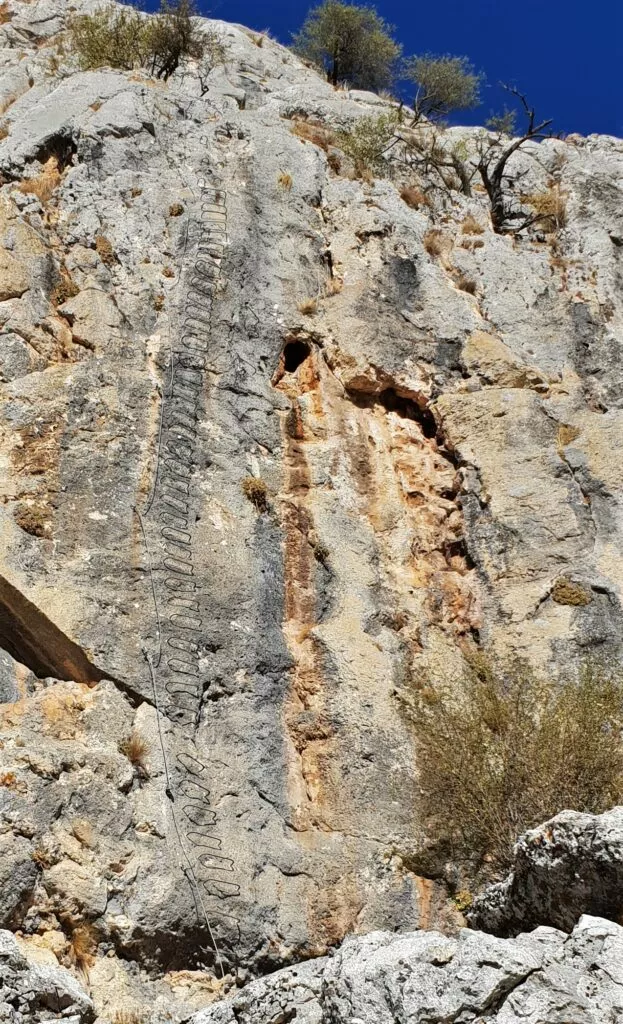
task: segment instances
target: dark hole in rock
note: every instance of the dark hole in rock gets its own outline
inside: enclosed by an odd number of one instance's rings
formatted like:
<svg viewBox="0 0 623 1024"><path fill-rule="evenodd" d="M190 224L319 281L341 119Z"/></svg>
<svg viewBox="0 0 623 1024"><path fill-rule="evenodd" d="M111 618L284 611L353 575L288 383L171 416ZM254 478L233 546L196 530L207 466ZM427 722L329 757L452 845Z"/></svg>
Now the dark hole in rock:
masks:
<svg viewBox="0 0 623 1024"><path fill-rule="evenodd" d="M359 392L349 392L351 400L361 407L368 407L379 404L389 411L395 412L402 417L416 421L420 426L425 437L430 438L436 438L438 433L437 424L431 411L424 405L420 405L413 399L403 395L393 388L387 388L376 394L370 394Z"/></svg>
<svg viewBox="0 0 623 1024"><path fill-rule="evenodd" d="M60 680L72 680L79 683L94 684L107 676L92 664L82 649L72 641L41 611L7 580L0 576L0 646L15 660L26 666L39 678L53 677Z"/></svg>
<svg viewBox="0 0 623 1024"><path fill-rule="evenodd" d="M284 371L287 373L294 373L310 354L311 349L308 343L298 339L294 339L286 344L283 354L284 362Z"/></svg>
<svg viewBox="0 0 623 1024"><path fill-rule="evenodd" d="M62 131L50 136L44 143L38 147L36 154L36 159L43 164L47 162L51 157L55 157L57 161L58 170L62 172L73 163L73 158L77 152L77 145L76 141L71 133L67 131Z"/></svg>

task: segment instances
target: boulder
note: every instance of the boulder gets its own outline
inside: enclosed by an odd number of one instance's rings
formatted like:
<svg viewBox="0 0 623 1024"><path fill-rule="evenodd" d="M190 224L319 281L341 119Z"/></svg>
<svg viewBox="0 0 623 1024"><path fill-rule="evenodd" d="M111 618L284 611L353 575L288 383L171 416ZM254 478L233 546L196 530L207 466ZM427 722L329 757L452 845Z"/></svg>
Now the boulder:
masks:
<svg viewBox="0 0 623 1024"><path fill-rule="evenodd" d="M616 807L600 815L565 811L521 836L514 849L514 864L511 872L505 880L488 888L474 901L468 917L472 925L494 934L514 934L539 925L550 925L570 932L582 914L591 914L620 922L623 911L623 807Z"/></svg>
<svg viewBox="0 0 623 1024"><path fill-rule="evenodd" d="M623 928L609 921L584 915L571 935L544 926L514 939L501 939L463 929L456 939L434 932L421 931L400 935L378 932L347 940L334 955L283 970L251 984L230 998L192 1016L188 1024L265 1024L296 1019L299 1024L353 1024L395 1024L396 1020L432 1024L481 1024L563 1024L611 1024L623 1011Z"/></svg>

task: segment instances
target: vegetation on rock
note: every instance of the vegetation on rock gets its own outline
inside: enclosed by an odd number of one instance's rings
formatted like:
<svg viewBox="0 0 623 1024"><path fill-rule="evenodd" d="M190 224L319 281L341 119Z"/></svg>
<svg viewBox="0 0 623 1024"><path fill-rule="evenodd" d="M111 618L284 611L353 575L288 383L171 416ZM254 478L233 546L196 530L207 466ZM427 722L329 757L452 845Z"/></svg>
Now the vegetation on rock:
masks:
<svg viewBox="0 0 623 1024"><path fill-rule="evenodd" d="M417 691L413 714L420 785L420 813L431 836L477 866L485 860L496 869L506 868L511 862L512 849L518 835L564 808L599 813L623 800L623 681L595 666L585 666L578 676L555 681L543 679L523 663L500 666L480 657L471 660L458 693L447 686L425 686Z"/></svg>
<svg viewBox="0 0 623 1024"><path fill-rule="evenodd" d="M326 69L328 79L334 86L346 82L353 87L365 89L379 89L391 83L402 49L393 39L391 34L393 30L377 13L374 8L342 3L337 0L325 0L322 4L310 11L299 33L294 36L294 48L296 52Z"/></svg>
<svg viewBox="0 0 623 1024"><path fill-rule="evenodd" d="M412 57L405 61L404 76L417 86L412 108L417 118L439 119L444 118L453 110L462 110L477 107L480 102L480 86L483 80L483 75L475 71L468 58L448 55L436 56L431 53Z"/></svg>
<svg viewBox="0 0 623 1024"><path fill-rule="evenodd" d="M196 10L193 0L161 0L159 14L146 18L137 10L131 7L122 8L112 3L97 10L92 14L75 16L70 22L71 45L83 69L87 70L105 66L127 70L143 67L156 77L166 80L176 71L184 58L192 58L202 62L201 75L202 80L212 67L223 60L224 50L216 34L207 29L200 30L194 18Z"/></svg>
<svg viewBox="0 0 623 1024"><path fill-rule="evenodd" d="M383 155L392 142L397 128L402 122L401 110L395 109L377 116L371 115L361 117L356 123L350 132L344 132L339 135L339 141L343 150L353 161L356 174L360 175L365 171L379 171Z"/></svg>

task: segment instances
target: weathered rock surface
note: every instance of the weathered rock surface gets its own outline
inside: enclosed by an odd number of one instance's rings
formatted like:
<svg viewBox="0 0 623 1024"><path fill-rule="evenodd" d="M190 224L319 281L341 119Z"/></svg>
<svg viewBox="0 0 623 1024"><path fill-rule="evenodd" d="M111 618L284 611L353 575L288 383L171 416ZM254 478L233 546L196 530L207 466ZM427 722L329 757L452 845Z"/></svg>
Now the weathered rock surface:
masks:
<svg viewBox="0 0 623 1024"><path fill-rule="evenodd" d="M133 72L81 71L63 43L66 4L8 0L0 34L0 244L0 409L2 662L1 876L17 880L0 901L2 920L74 965L73 933L92 928L91 986L98 1008L126 985L167 1001L182 972L193 975L178 1001L185 1014L208 1000L214 975L268 970L327 952L349 933L457 923L443 893L406 869L399 855L419 837L413 741L404 708L413 679L460 672L463 643L481 643L556 671L595 649L614 657L621 649L623 482L617 452L623 440L621 271L623 144L611 138L550 140L519 159L526 194L555 180L567 199L567 225L554 240L536 232L517 241L491 232L484 195L431 196L431 207L409 208L398 194L408 172L397 164L371 185L353 178L322 148L292 132L299 117L338 131L384 106L378 96L335 90L280 45L223 22L210 22L227 47L227 62L211 74L203 93L193 64L164 83ZM257 508L243 493L248 476L266 486ZM431 256L430 227L441 232L441 253ZM483 226L476 236L463 231L468 212ZM125 752L136 733L135 764ZM473 130L452 129L469 144Z"/></svg>
<svg viewBox="0 0 623 1024"><path fill-rule="evenodd" d="M399 936L377 932L358 939L348 939L335 955L283 970L253 983L232 998L194 1016L191 1024L267 1024L271 1021L295 1019L303 1024L358 1021L368 1024L394 1024L395 1020L439 1024L495 1023L504 1024L610 1024L623 1013L623 928L611 922L585 915L570 935L544 927L509 941L465 930L455 939L433 932L417 932Z"/></svg>
<svg viewBox="0 0 623 1024"><path fill-rule="evenodd" d="M44 1021L61 1019L71 1024L92 1024L96 1016L93 1002L73 975L67 970L56 965L39 962L22 943L18 943L9 931L0 931L0 1020L9 1024L39 1024Z"/></svg>
<svg viewBox="0 0 623 1024"><path fill-rule="evenodd" d="M513 868L506 880L490 887L477 897L469 913L470 924L496 934L516 934L541 923L570 931L582 914L591 914L619 921L623 918L623 807L616 807L604 814L596 815L565 811L520 837L515 847Z"/></svg>

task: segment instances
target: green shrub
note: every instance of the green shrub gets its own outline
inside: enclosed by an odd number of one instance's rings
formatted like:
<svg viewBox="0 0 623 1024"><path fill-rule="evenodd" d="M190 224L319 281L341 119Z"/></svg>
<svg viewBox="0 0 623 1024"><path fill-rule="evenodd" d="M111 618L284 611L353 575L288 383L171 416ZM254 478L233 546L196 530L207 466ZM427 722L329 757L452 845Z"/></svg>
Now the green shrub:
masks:
<svg viewBox="0 0 623 1024"><path fill-rule="evenodd" d="M335 87L340 83L347 83L357 88L378 90L391 82L394 69L402 49L391 37L392 28L376 13L375 8L343 3L338 0L325 0L322 4L310 11L299 33L294 36L293 46L296 52L326 69L328 79Z"/></svg>
<svg viewBox="0 0 623 1024"><path fill-rule="evenodd" d="M116 4L110 3L92 14L76 16L70 20L69 28L71 50L77 54L81 68L87 70L105 66L127 70L143 65L149 57L149 45L147 29L147 21L138 11L131 7L121 8Z"/></svg>
<svg viewBox="0 0 623 1024"><path fill-rule="evenodd" d="M382 167L382 156L389 146L402 119L400 111L396 109L379 115L369 115L361 117L355 124L350 132L341 132L338 137L339 144L343 150L354 162L356 172L360 173L364 171L376 172Z"/></svg>
<svg viewBox="0 0 623 1024"><path fill-rule="evenodd" d="M420 785L419 813L431 839L476 865L485 860L501 871L510 865L513 844L519 834L565 809L599 813L623 800L623 745L620 738L623 721L623 682L599 668L585 666L577 676L555 682L541 678L519 662L503 668L480 658L471 662L458 692L446 686L418 688L412 711Z"/></svg>
<svg viewBox="0 0 623 1024"><path fill-rule="evenodd" d="M413 105L416 116L424 116L430 119L443 118L451 111L473 108L479 105L480 101L479 91L483 76L475 71L468 58L447 55L441 56L427 54L412 57L404 62L404 76L415 84L417 90Z"/></svg>
<svg viewBox="0 0 623 1024"><path fill-rule="evenodd" d="M77 54L80 65L84 70L107 66L127 70L142 67L157 77L166 80L176 71L183 58L188 57L204 62L199 70L204 92L203 81L213 66L224 59L224 49L216 34L207 30L200 30L194 17L196 12L193 0L161 0L159 13L149 17L142 16L134 7L124 7L111 3L89 15L79 15L72 18L69 25L71 48Z"/></svg>

